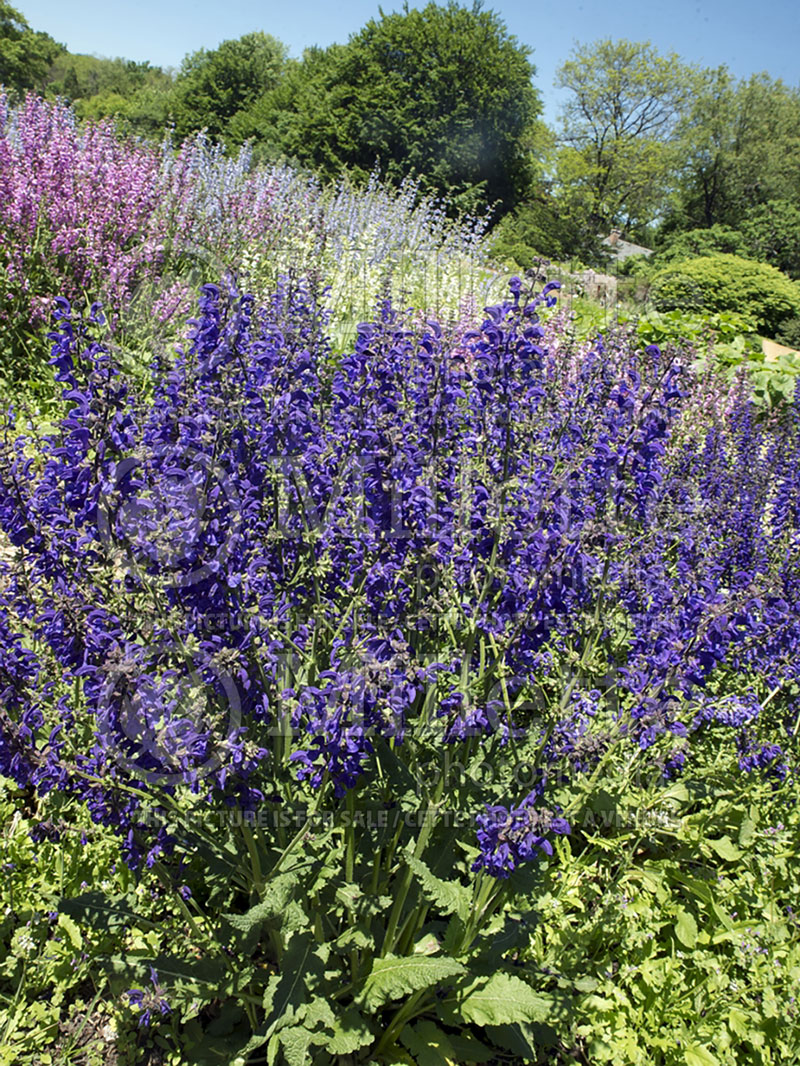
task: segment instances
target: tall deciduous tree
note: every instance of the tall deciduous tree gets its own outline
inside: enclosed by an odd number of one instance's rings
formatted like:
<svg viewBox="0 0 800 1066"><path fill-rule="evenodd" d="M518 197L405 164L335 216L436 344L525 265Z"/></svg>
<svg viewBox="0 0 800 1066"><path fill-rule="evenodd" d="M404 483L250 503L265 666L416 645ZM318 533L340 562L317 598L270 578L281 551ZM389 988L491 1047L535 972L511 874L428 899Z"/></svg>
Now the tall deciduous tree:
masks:
<svg viewBox="0 0 800 1066"><path fill-rule="evenodd" d="M677 227L709 226L720 223L738 227L757 205L779 200L800 207L800 91L762 74L738 83L726 67L703 72L681 130L681 178L674 222Z"/></svg>
<svg viewBox="0 0 800 1066"><path fill-rule="evenodd" d="M506 210L521 198L528 179L528 160L522 139L542 108L531 80L535 70L529 59L530 51L509 34L500 18L477 3L469 10L451 1L446 7L434 4L373 19L345 45L310 50L280 88L253 110L249 127L241 122L238 133L277 139L286 153L331 175L346 169L365 177L378 163L384 177L394 182L411 172L417 174L424 192L460 197L462 206L471 207L498 201Z"/></svg>
<svg viewBox="0 0 800 1066"><path fill-rule="evenodd" d="M675 54L661 55L648 43L605 40L577 48L559 69L556 84L571 91L563 112L562 148L558 162L558 184L571 200L581 200L593 226L604 230L615 224L628 228L647 225L660 210L676 160L675 137L678 121L692 93L696 73Z"/></svg>

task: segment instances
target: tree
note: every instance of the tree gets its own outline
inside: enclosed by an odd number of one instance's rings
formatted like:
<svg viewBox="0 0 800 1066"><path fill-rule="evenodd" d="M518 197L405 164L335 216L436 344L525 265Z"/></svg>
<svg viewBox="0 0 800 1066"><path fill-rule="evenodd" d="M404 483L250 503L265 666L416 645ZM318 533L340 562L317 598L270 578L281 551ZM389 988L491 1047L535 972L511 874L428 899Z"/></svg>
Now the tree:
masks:
<svg viewBox="0 0 800 1066"><path fill-rule="evenodd" d="M605 40L575 49L571 57L558 69L557 84L573 94L564 107L562 145L558 163L558 187L571 191L571 199L582 198L592 226L605 232L614 224L626 229L649 224L661 209L676 161L675 137L678 121L691 95L696 73L674 53L663 57L648 43Z"/></svg>
<svg viewBox="0 0 800 1066"><path fill-rule="evenodd" d="M770 263L794 278L800 278L800 207L785 200L771 200L756 208L742 223L742 232L751 257Z"/></svg>
<svg viewBox="0 0 800 1066"><path fill-rule="evenodd" d="M257 98L275 87L281 78L287 55L287 47L275 38L262 32L254 32L235 40L225 41L214 51L201 50L186 57L176 79L172 107L176 131L179 137L184 137L198 129L205 128L212 137L221 139L227 136L230 122L236 114L249 108Z"/></svg>
<svg viewBox="0 0 800 1066"><path fill-rule="evenodd" d="M800 207L800 91L762 74L737 83L725 66L702 73L692 103L679 130L682 163L677 201L670 224L674 228L690 228L718 223L739 227L756 205L774 201L783 201Z"/></svg>
<svg viewBox="0 0 800 1066"><path fill-rule="evenodd" d="M163 89L171 88L172 80L166 72L145 62L138 62L117 58L107 58L65 52L55 59L47 73L46 84L48 95L64 96L72 102L111 95L128 99L145 86L157 86Z"/></svg>
<svg viewBox="0 0 800 1066"><path fill-rule="evenodd" d="M530 51L508 34L500 17L476 4L468 10L451 1L446 7L430 3L423 10L409 10L373 19L345 45L309 50L273 94L258 102L245 121L238 122L238 137L250 133L262 140L277 138L281 148L290 156L332 177L346 169L364 179L378 162L384 178L396 182L414 172L424 193L442 194L469 208L499 202L507 211L524 195L529 175L527 156L521 139L542 108L531 80L535 70L528 58Z"/></svg>
<svg viewBox="0 0 800 1066"><path fill-rule="evenodd" d="M0 85L20 93L27 89L42 89L46 75L55 57L64 50L64 46L54 41L48 34L32 30L23 16L4 0L0 0Z"/></svg>

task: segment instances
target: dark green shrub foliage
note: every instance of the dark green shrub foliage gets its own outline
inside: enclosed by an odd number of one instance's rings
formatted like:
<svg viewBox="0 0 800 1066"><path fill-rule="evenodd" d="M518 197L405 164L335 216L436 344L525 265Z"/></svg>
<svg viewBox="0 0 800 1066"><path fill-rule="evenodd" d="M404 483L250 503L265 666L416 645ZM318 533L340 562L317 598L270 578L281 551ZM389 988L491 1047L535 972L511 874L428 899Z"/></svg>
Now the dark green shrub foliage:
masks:
<svg viewBox="0 0 800 1066"><path fill-rule="evenodd" d="M651 294L656 310L666 311L681 307L712 311L738 311L752 318L760 332L774 338L784 320L800 315L800 288L773 266L726 254L716 254L682 262L659 271L654 277Z"/></svg>
<svg viewBox="0 0 800 1066"><path fill-rule="evenodd" d="M660 268L665 265L700 257L723 253L746 257L748 249L743 233L731 227L719 223L707 228L698 228L674 234L665 245L659 247L654 258Z"/></svg>
<svg viewBox="0 0 800 1066"><path fill-rule="evenodd" d="M780 343L792 348L800 349L800 316L795 316L784 321L777 333L775 339Z"/></svg>

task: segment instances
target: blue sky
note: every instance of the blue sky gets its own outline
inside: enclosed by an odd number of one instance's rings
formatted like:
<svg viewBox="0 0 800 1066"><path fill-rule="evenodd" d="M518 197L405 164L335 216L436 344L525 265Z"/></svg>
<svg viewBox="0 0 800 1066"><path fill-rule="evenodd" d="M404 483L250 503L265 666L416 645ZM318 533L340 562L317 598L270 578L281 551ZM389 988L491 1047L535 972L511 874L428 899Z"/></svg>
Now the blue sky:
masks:
<svg viewBox="0 0 800 1066"><path fill-rule="evenodd" d="M765 70L793 85L800 85L800 2L793 0L611 0L561 0L547 5L533 0L487 0L484 6L497 12L519 41L532 47L538 72L535 83L543 95L548 121L555 121L560 97L553 87L555 71L576 43L588 43L602 37L649 40L662 52L677 52L687 61L710 66L725 64L740 77ZM267 0L120 0L110 5L107 0L12 0L34 28L46 31L73 51L151 61L156 65L177 67L185 54L258 29L270 33L287 44L291 54L298 57L306 46L343 42L378 13L378 0L343 0L334 9L329 0ZM402 10L401 0L384 0L383 11Z"/></svg>

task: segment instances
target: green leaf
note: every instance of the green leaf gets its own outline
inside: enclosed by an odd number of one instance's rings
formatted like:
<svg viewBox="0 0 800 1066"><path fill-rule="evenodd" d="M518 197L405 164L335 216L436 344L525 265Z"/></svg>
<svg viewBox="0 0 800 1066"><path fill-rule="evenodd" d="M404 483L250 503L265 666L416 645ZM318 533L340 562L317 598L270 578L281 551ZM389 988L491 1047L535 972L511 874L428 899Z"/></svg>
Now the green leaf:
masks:
<svg viewBox="0 0 800 1066"><path fill-rule="evenodd" d="M297 1010L307 1002L311 978L319 979L325 975L322 961L315 953L316 943L311 932L304 932L293 937L281 961L281 973L270 978L263 1005L267 1013L264 1024L269 1031L271 1025L275 1030L292 1021Z"/></svg>
<svg viewBox="0 0 800 1066"><path fill-rule="evenodd" d="M727 835L715 840L709 840L708 842L711 848L723 859L727 861L735 861L741 857L741 851L730 839Z"/></svg>
<svg viewBox="0 0 800 1066"><path fill-rule="evenodd" d="M332 1030L335 1024L335 1015L328 1000L317 994L307 1005L302 1013L304 1027L313 1031L319 1026Z"/></svg>
<svg viewBox="0 0 800 1066"><path fill-rule="evenodd" d="M361 922L351 928L347 929L332 943L331 947L337 952L348 951L355 949L362 949L374 947L374 937L366 926Z"/></svg>
<svg viewBox="0 0 800 1066"><path fill-rule="evenodd" d="M452 955L457 955L462 944L466 926L464 921L456 915L453 915L448 923L441 946L446 953Z"/></svg>
<svg viewBox="0 0 800 1066"><path fill-rule="evenodd" d="M584 976L576 979L573 983L576 990L586 993L593 992L598 987L599 983L597 979L588 976Z"/></svg>
<svg viewBox="0 0 800 1066"><path fill-rule="evenodd" d="M80 930L76 923L66 913L60 913L58 917L58 926L62 928L67 934L71 943L76 949L80 950L83 944L82 937Z"/></svg>
<svg viewBox="0 0 800 1066"><path fill-rule="evenodd" d="M728 1015L728 1024L732 1032L738 1036L744 1038L748 1037L750 1030L749 1018L748 1014L741 1010L736 1008L731 1008Z"/></svg>
<svg viewBox="0 0 800 1066"><path fill-rule="evenodd" d="M157 971L159 982L183 991L191 991L212 997L219 996L232 985L228 968L223 960L204 958L188 962L172 956L161 955L152 959L128 954L124 956L109 956L100 961L114 975L131 983L137 980L149 981L149 972L151 966Z"/></svg>
<svg viewBox="0 0 800 1066"><path fill-rule="evenodd" d="M424 934L414 943L413 952L414 955L431 955L439 953L441 946L436 937L431 934Z"/></svg>
<svg viewBox="0 0 800 1066"><path fill-rule="evenodd" d="M678 908L675 926L675 932L677 937L683 945L690 949L695 947L697 940L698 930L696 922L693 916L683 908Z"/></svg>
<svg viewBox="0 0 800 1066"><path fill-rule="evenodd" d="M510 1052L521 1062L530 1062L536 1059L535 1041L532 1033L526 1024L520 1023L513 1025L488 1026L486 1031L491 1038L493 1043Z"/></svg>
<svg viewBox="0 0 800 1066"><path fill-rule="evenodd" d="M223 921L234 942L237 950L245 954L251 954L257 945L264 926L271 921L280 921L281 932L285 935L290 934L309 924L309 918L297 901L292 898L296 889L297 879L290 875L281 875L266 886L262 899L257 904L241 915L229 913L222 916Z"/></svg>
<svg viewBox="0 0 800 1066"><path fill-rule="evenodd" d="M456 1063L484 1063L490 1061L494 1056L493 1051L477 1039L465 1033L448 1034L455 1056Z"/></svg>
<svg viewBox="0 0 800 1066"><path fill-rule="evenodd" d="M407 854L406 861L416 875L420 889L425 897L443 914L456 914L465 922L469 914L473 892L456 880L446 881L434 875L424 862Z"/></svg>
<svg viewBox="0 0 800 1066"><path fill-rule="evenodd" d="M310 999L309 989L324 979L324 963L316 951L317 946L312 934L307 931L295 935L291 940L282 958L280 974L271 976L267 983L263 1001L266 1017L263 1023L239 1052L246 1059L251 1053L269 1042L271 1050L278 1046L271 1041L280 1030L296 1026L303 1016ZM268 1056L277 1052L268 1050Z"/></svg>
<svg viewBox="0 0 800 1066"><path fill-rule="evenodd" d="M456 1058L454 1050L447 1035L431 1021L425 1019L414 1026L406 1026L400 1036L400 1041L409 1051L420 1066L452 1066Z"/></svg>
<svg viewBox="0 0 800 1066"><path fill-rule="evenodd" d="M512 1024L518 1022L543 1022L552 1014L554 1003L552 998L538 994L523 980L515 975L499 972L488 978L476 978L464 987L457 989L455 997L449 996L443 1002L443 1007L450 1012L450 1024L458 1024L461 1020L483 1026Z"/></svg>
<svg viewBox="0 0 800 1066"><path fill-rule="evenodd" d="M93 891L71 898L62 898L59 903L59 911L105 932L134 927L149 929L157 928L154 924L137 913L134 908L135 898L132 894L110 897L99 891Z"/></svg>
<svg viewBox="0 0 800 1066"><path fill-rule="evenodd" d="M374 960L372 969L365 982L361 997L368 1009L374 1009L389 1001L399 999L465 973L465 967L453 959L445 957L419 956L401 957L389 955Z"/></svg>
<svg viewBox="0 0 800 1066"><path fill-rule="evenodd" d="M314 1044L327 1043L327 1036L323 1033L313 1033L304 1027L299 1026L281 1029L278 1035L279 1040L288 1066L307 1066L310 1061L309 1047Z"/></svg>
<svg viewBox="0 0 800 1066"><path fill-rule="evenodd" d="M374 1035L368 1023L356 1009L351 1007L346 1010L335 1021L333 1028L333 1034L327 1041L328 1050L333 1054L342 1055L349 1055L368 1044L374 1039Z"/></svg>
<svg viewBox="0 0 800 1066"><path fill-rule="evenodd" d="M687 1046L684 1051L684 1060L687 1066L720 1066L719 1061L714 1055L703 1046L694 1044Z"/></svg>

